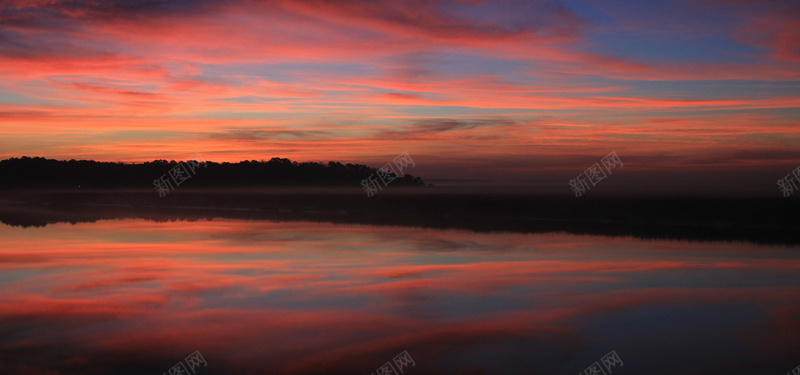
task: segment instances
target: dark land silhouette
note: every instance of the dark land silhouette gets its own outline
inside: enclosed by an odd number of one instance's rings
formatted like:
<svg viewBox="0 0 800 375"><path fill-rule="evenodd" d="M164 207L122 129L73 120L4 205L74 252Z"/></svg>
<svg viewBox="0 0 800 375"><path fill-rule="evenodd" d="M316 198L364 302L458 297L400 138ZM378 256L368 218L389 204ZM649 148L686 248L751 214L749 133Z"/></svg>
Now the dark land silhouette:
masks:
<svg viewBox="0 0 800 375"><path fill-rule="evenodd" d="M23 188L85 188L153 188L153 181L164 175L180 163L175 161L158 160L136 164L76 160L62 161L37 157L22 157L0 161L0 189ZM242 161L238 163L223 163L207 162L197 167L192 176L178 188L183 189L221 187L301 186L359 186L361 181L375 173L377 169L359 164L344 164L332 161L327 164L308 162L298 162L283 158L273 158L268 161ZM425 184L420 178L406 174L393 180L389 186L420 186Z"/></svg>
<svg viewBox="0 0 800 375"><path fill-rule="evenodd" d="M696 241L740 241L763 244L786 245L800 245L800 200L773 198L647 198L544 196L518 194L458 193L434 187L386 189L369 199L360 189L331 189L327 188L254 190L238 189L178 190L163 198L150 190L131 191L93 190L5 191L0 201L0 222L15 226L42 226L58 222L78 223L109 219L138 218L156 221L195 220L222 218L281 221L305 221L468 230L480 232L565 233L613 236L629 236L646 239L670 239Z"/></svg>
<svg viewBox="0 0 800 375"><path fill-rule="evenodd" d="M544 233L549 232L705 241L744 241L766 244L800 244L800 200L793 198L725 198L588 196L575 199L565 187L563 195L539 195L523 192L503 193L491 188L463 191L424 185L422 178L406 175L393 181L372 197L367 197L359 182L375 174L376 169L360 164L294 162L276 157L268 161L245 161L237 163L208 163L197 168L193 176L168 194L161 196L153 187L152 182L180 163L164 160L135 164L50 159L21 157L0 161L0 222L16 226L41 226L56 222L89 222L106 219L139 218L158 221L227 218L284 221L297 220L376 225L392 225L494 232Z"/></svg>

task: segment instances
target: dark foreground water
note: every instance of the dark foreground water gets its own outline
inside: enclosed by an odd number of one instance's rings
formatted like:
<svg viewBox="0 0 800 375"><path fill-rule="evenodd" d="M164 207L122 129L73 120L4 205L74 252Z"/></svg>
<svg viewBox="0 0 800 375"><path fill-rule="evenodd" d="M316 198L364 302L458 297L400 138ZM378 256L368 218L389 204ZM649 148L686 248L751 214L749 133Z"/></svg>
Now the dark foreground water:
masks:
<svg viewBox="0 0 800 375"><path fill-rule="evenodd" d="M591 374L591 365L607 374L785 374L800 364L800 247L714 242L644 241L632 238L551 234L476 233L467 231L302 222L247 221L234 219L160 222L126 219L25 228L0 225L0 374L374 374L389 361L393 374ZM613 350L618 361L602 361ZM186 357L199 352L203 361ZM392 361L405 350L404 361Z"/></svg>

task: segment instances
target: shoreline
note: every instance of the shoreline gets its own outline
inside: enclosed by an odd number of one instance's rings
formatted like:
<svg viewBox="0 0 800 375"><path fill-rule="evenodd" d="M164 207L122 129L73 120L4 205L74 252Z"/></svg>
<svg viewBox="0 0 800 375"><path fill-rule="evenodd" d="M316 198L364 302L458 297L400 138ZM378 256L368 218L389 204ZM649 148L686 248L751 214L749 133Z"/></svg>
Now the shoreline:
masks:
<svg viewBox="0 0 800 375"><path fill-rule="evenodd" d="M474 193L455 194L425 189L384 191L369 199L358 189L307 188L301 191L294 189L268 190L228 189L199 191L187 189L162 198L150 190L132 191L99 190L91 191L59 190L35 191L5 191L0 199L0 222L8 225L28 227L42 226L57 222L83 222L109 219L136 218L151 220L192 220L222 218L253 220L306 221L386 226L402 226L441 229L456 229L485 232L548 233L556 232L612 236L630 236L642 239L669 239L693 241L738 241L772 245L800 245L800 200L768 198L665 198L573 197L541 195Z"/></svg>

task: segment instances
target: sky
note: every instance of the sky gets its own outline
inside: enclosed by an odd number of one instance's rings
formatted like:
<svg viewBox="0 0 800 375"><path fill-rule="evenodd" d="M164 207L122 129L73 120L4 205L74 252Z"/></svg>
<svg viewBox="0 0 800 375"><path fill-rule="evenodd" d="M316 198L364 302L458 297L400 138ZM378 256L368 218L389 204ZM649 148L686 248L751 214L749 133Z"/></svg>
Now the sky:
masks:
<svg viewBox="0 0 800 375"><path fill-rule="evenodd" d="M51 158L132 162L185 159L197 151L210 161L267 160L275 156L300 161L340 161L380 166L406 151L417 164L411 173L427 179L475 179L512 184L564 184L613 150L625 164L613 177L643 190L669 186L705 186L712 190L757 190L779 195L775 182L800 164L800 1L711 0L629 1L553 0L531 1L398 1L116 0L0 0L0 158L36 156Z"/></svg>

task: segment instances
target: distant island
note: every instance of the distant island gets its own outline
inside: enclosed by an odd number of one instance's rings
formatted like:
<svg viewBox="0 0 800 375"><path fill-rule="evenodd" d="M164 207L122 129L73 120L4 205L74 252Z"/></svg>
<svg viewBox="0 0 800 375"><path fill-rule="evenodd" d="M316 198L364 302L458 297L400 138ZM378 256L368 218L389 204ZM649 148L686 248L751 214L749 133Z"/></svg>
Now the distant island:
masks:
<svg viewBox="0 0 800 375"><path fill-rule="evenodd" d="M153 183L167 174L175 168L188 171L191 176L182 186L193 188L269 187L278 186L350 186L359 187L361 182L374 174L377 170L366 165L334 162L326 164L311 162L298 162L283 158L273 158L268 161L243 161L236 163L227 163L206 162L190 164L181 162L162 160L140 163L127 163L101 162L89 160L57 160L38 157L20 157L0 161L0 189L37 188L153 188ZM403 176L393 176L392 186L423 186L425 182L420 178L405 173Z"/></svg>
<svg viewBox="0 0 800 375"><path fill-rule="evenodd" d="M135 164L21 157L0 161L0 223L22 227L126 218L154 220L212 220L216 218L285 221L318 221L339 223L469 230L477 232L566 233L611 236L633 236L645 239L670 239L694 241L746 241L759 244L800 245L800 199L768 198L672 197L603 196L597 195L576 198L566 187L559 193L542 194L524 189L504 190L490 186L465 188L440 186L426 187L421 178L408 175L394 178L389 187L370 197L363 189L362 180L387 178L374 168L358 164L296 162L281 158L225 163L198 161L179 162L162 160ZM155 180L181 178L169 172L174 170L184 172L183 177L192 176L169 194L160 194L154 186Z"/></svg>

